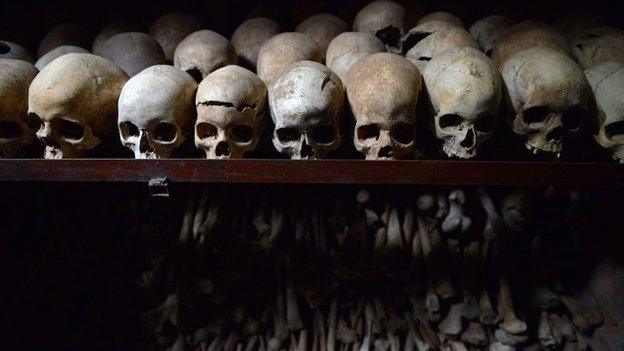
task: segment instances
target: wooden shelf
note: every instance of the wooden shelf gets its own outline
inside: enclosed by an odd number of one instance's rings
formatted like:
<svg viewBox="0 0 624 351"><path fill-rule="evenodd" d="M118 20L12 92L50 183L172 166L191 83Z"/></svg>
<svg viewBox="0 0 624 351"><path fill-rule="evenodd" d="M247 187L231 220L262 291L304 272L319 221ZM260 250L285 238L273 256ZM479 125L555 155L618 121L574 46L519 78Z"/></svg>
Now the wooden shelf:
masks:
<svg viewBox="0 0 624 351"><path fill-rule="evenodd" d="M166 177L173 183L199 182L220 183L274 183L341 184L410 184L433 185L563 185L586 186L624 186L624 166L617 164L541 163L505 162L427 161L383 161L337 160L301 161L285 160L200 160L180 159L158 160L96 159L80 160L0 160L0 182L148 182L151 178Z"/></svg>

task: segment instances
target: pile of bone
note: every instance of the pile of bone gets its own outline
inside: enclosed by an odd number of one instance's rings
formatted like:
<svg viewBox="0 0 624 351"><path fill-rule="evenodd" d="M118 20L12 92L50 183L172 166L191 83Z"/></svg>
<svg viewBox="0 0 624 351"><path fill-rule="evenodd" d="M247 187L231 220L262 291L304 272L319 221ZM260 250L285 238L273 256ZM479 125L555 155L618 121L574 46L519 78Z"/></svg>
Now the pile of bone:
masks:
<svg viewBox="0 0 624 351"><path fill-rule="evenodd" d="M567 286L559 271L561 252L566 250L560 237L552 238L555 233L583 233L584 212L577 192L571 192L560 219L550 207L552 203L560 204L559 195L548 189L542 196L543 208L533 208L530 195L516 190L497 199L483 189L421 192L414 204L395 194L385 195L359 191L350 205L336 200L330 209L318 203L296 204L296 200L285 200L285 194L268 193L256 204L244 209L237 205L228 207L224 190L211 189L189 199L176 247L168 249L140 279L140 284L154 305L142 319L154 335L155 348L176 350L538 350L545 349L588 350L588 338L603 321L600 310L582 301Z"/></svg>
<svg viewBox="0 0 624 351"><path fill-rule="evenodd" d="M279 23L266 18L252 18L239 25L229 40L217 32L202 29L202 21L192 14L168 13L154 22L147 34L131 23L113 23L103 28L90 46L87 29L74 24L60 24L47 33L39 45L36 64L24 48L12 42L0 41L0 157L18 157L37 138L45 145L44 158L99 156L94 150L106 140L120 150L119 141L138 158L169 158L187 141L192 139L197 149L214 159L241 157L257 149L261 135L270 135L275 151L294 159L323 158L338 154L342 145L349 143L367 159L401 159L414 157L420 149L433 150L431 154L466 159L480 156L481 145L493 136L494 131L507 129L532 152L560 156L574 137L593 134L594 140L617 161L624 161L624 88L624 31L590 19L586 13L561 18L552 25L530 19L518 23L499 15L483 17L467 29L458 17L447 12L434 12L413 21L417 13L390 0L373 1L359 10L350 30L342 19L326 13L315 14L299 23L293 32L283 32ZM347 104L356 126L351 130L340 130L349 116L343 113ZM433 142L417 139L416 130L429 128ZM264 134L264 128L275 127Z"/></svg>

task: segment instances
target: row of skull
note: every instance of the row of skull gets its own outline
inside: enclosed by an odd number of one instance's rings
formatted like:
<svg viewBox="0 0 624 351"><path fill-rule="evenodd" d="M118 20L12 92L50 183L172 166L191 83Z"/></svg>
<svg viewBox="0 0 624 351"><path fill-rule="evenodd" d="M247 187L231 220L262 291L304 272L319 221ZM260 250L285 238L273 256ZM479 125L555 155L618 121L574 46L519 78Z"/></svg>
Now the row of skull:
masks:
<svg viewBox="0 0 624 351"><path fill-rule="evenodd" d="M195 143L211 158L239 157L256 147L268 105L275 127L272 140L276 148L294 158L321 158L340 144L340 120L346 95L356 121L353 144L369 159L409 157L414 145L417 105L422 92L432 110L430 121L447 155L463 158L475 157L481 143L492 134L503 98L514 111L513 130L526 138L526 148L559 153L566 136L579 132L594 101L602 124L596 139L620 161L624 156L624 105L621 98L624 85L622 31L607 26L578 33L573 44L551 27L538 21L513 22L503 16L489 16L473 24L468 33L458 18L444 11L423 17L415 28L405 32L402 6L390 1L374 1L362 9L354 19L354 32L346 32L345 22L332 15L318 14L303 21L294 32L279 34L279 24L261 17L246 21L234 32L231 41L210 30L196 31L201 24L184 14L169 14L156 21L149 34L136 33L119 24L104 30L93 43L93 50L109 60L85 53L63 56L40 66L41 73L25 64L3 59L2 82L3 109L0 140L5 158L30 138L28 122L43 122L37 134L46 143L46 157L80 157L113 128L116 114L122 143L134 150L136 157L168 157L192 130L193 119L196 112ZM64 46L53 49L49 42L67 43L67 36L52 32L43 39L39 52L41 59ZM180 69L162 65L142 48L155 46ZM8 55L18 56L20 50L12 43ZM136 50L118 42L134 43ZM234 66L237 62L257 72Z"/></svg>

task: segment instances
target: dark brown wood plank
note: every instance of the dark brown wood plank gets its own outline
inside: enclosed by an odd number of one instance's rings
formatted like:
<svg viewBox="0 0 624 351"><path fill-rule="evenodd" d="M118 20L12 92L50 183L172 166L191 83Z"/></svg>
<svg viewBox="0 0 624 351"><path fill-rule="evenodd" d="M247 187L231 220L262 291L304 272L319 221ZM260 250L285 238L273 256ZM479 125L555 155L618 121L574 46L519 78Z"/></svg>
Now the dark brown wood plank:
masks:
<svg viewBox="0 0 624 351"><path fill-rule="evenodd" d="M146 182L153 177L166 177L172 182L279 183L376 184L477 185L551 185L602 186L624 186L624 166L616 164L534 163L506 162L424 161L383 161L337 160L301 161L285 160L191 160L185 159L153 160L101 159L85 159L81 160L0 160L0 181L57 181L80 182Z"/></svg>

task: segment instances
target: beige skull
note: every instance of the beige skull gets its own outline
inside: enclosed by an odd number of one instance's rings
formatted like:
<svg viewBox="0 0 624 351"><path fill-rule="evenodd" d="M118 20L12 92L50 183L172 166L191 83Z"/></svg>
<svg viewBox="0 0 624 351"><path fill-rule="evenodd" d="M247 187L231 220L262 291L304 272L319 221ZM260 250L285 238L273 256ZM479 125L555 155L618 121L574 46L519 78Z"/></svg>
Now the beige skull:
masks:
<svg viewBox="0 0 624 351"><path fill-rule="evenodd" d="M205 77L215 70L228 65L236 64L237 60L237 56L233 46L225 37L213 31L207 30L202 30L193 33L186 37L178 46L175 51L174 58L174 65L192 75L198 83L202 81Z"/></svg>
<svg viewBox="0 0 624 351"><path fill-rule="evenodd" d="M405 28L405 9L400 5L392 1L384 0L378 0L368 4L359 11L356 16L353 23L353 30L357 32L369 32L374 34L379 38L387 45L394 48L400 44L400 39L404 32Z"/></svg>
<svg viewBox="0 0 624 351"><path fill-rule="evenodd" d="M279 152L287 155L292 159L318 159L323 158L331 151L336 150L340 143L341 137L339 126L343 111L344 99L344 87L338 76L325 66L316 62L308 61L302 61L290 66L282 76L275 81L273 85L269 87L269 102L272 118L275 125L275 130L273 134L273 144Z"/></svg>
<svg viewBox="0 0 624 351"><path fill-rule="evenodd" d="M426 15L419 20L417 24L419 25L431 21L441 21L450 23L460 27L464 27L463 21L455 15L448 12L435 12Z"/></svg>
<svg viewBox="0 0 624 351"><path fill-rule="evenodd" d="M0 59L14 59L26 61L26 62L33 63L34 61L32 57L25 48L15 43L7 41L0 41Z"/></svg>
<svg viewBox="0 0 624 351"><path fill-rule="evenodd" d="M274 36L280 33L280 27L278 23L270 19L264 18L253 18L242 23L234 32L231 38L231 42L234 47L238 57L239 64L255 71L257 62L258 54L263 44Z"/></svg>
<svg viewBox="0 0 624 351"><path fill-rule="evenodd" d="M603 62L614 61L624 61L624 31L611 27L599 27L583 33L580 35L580 39L574 42L572 46L572 52L578 63L586 69Z"/></svg>
<svg viewBox="0 0 624 351"><path fill-rule="evenodd" d="M261 48L258 55L257 70L258 75L270 88L270 84L284 73L289 66L299 61L308 60L318 62L322 61L323 55L319 46L311 37L303 33L291 32L276 35L266 42Z"/></svg>
<svg viewBox="0 0 624 351"><path fill-rule="evenodd" d="M91 50L93 54L101 55L105 42L110 38L115 35L129 32L137 32L141 29L134 23L120 22L114 22L105 26L95 38L93 42Z"/></svg>
<svg viewBox="0 0 624 351"><path fill-rule="evenodd" d="M60 46L67 45L82 47L87 48L90 42L91 37L86 28L76 24L68 23L66 24L61 24L54 27L46 34L40 43L37 52L37 57L41 57L48 52Z"/></svg>
<svg viewBox="0 0 624 351"><path fill-rule="evenodd" d="M90 53L87 50L76 46L64 45L56 48L50 51L39 58L35 64L35 66L38 70L42 70L45 66L57 58L64 55L71 53Z"/></svg>
<svg viewBox="0 0 624 351"><path fill-rule="evenodd" d="M559 154L567 138L580 131L587 115L589 94L589 86L580 66L567 56L559 51L547 47L539 46L516 53L502 66L501 71L508 92L511 105L516 114L513 124L514 132L526 138L525 146L536 154L539 150Z"/></svg>
<svg viewBox="0 0 624 351"><path fill-rule="evenodd" d="M5 158L18 157L24 146L31 143L34 139L34 134L27 123L28 99L28 89L31 82L38 73L37 69L31 64L25 61L10 59L0 59L0 158Z"/></svg>
<svg viewBox="0 0 624 351"><path fill-rule="evenodd" d="M321 13L309 17L303 21L296 27L296 31L307 34L312 37L319 46L324 56L331 41L338 35L346 30L347 26L345 22L338 17L325 13Z"/></svg>
<svg viewBox="0 0 624 351"><path fill-rule="evenodd" d="M418 67L421 71L424 70L430 60L439 54L451 48L460 47L470 47L478 49L478 44L475 40L465 29L452 25L445 29L435 30L429 33L427 30L419 28L421 26L428 26L429 21L415 28L412 33L418 33L421 35L420 40L416 42L412 41L410 45L416 44L406 52L405 57ZM408 47L404 47L405 51Z"/></svg>
<svg viewBox="0 0 624 351"><path fill-rule="evenodd" d="M422 85L422 79L419 70L409 61L399 55L388 53L377 53L368 56L356 63L347 74L347 93L350 106L356 120L354 135L354 143L357 150L365 155L366 159L372 160L379 159L400 159L409 157L414 147L416 126L416 109Z"/></svg>
<svg viewBox="0 0 624 351"><path fill-rule="evenodd" d="M498 37L500 37L508 28L512 26L514 22L507 17L500 15L492 15L480 19L471 26L469 30L472 36L476 39L480 46L482 51L487 55L490 56L491 52L494 47Z"/></svg>
<svg viewBox="0 0 624 351"><path fill-rule="evenodd" d="M165 54L165 58L169 61L173 61L175 49L182 40L190 34L200 29L202 25L202 21L197 17L190 14L179 12L172 12L164 15L157 19L152 25L149 33L161 46Z"/></svg>
<svg viewBox="0 0 624 351"><path fill-rule="evenodd" d="M110 60L116 64L122 69L131 77L151 66L162 64L166 63L164 52L156 40L147 34L138 32L128 32L115 35L109 38L104 45L101 51L100 55Z"/></svg>
<svg viewBox="0 0 624 351"><path fill-rule="evenodd" d="M193 105L193 99L198 86L190 75L175 67L164 65L156 65L148 68L131 78L123 87L119 100L118 128L121 141L124 146L132 150L136 159L154 159L169 158L172 152L184 142L186 136L191 133L195 112Z"/></svg>
<svg viewBox="0 0 624 351"><path fill-rule="evenodd" d="M498 115L501 98L502 80L499 73L486 55L476 49L468 47L461 47L448 50L432 59L423 72L423 77L435 115L434 120L435 135L444 142L443 150L447 155L466 159L476 156L482 142L491 137Z"/></svg>
<svg viewBox="0 0 624 351"><path fill-rule="evenodd" d="M596 65L585 71L586 75L594 93L599 119L601 124L598 135L595 138L600 145L611 152L614 159L621 163L624 163L624 62L605 62Z"/></svg>
<svg viewBox="0 0 624 351"><path fill-rule="evenodd" d="M254 151L265 123L267 99L267 88L263 81L252 72L239 66L231 65L219 69L210 74L199 85L195 101L197 112L197 121L195 127L195 145L204 151L208 159L242 158L246 152Z"/></svg>
<svg viewBox="0 0 624 351"><path fill-rule="evenodd" d="M111 134L114 130L117 113L117 101L122 87L128 78L124 72L107 59L91 54L72 53L60 57L48 64L34 79L29 89L29 116L33 119L40 119L42 124L36 136L46 144L44 158L56 158L81 157L100 143L102 138Z"/></svg>
<svg viewBox="0 0 624 351"><path fill-rule="evenodd" d="M363 58L371 54L385 51L385 45L376 36L371 33L363 32L347 32L339 35L330 43L327 50L326 61L327 66L340 77L344 83L347 73L351 66Z"/></svg>

